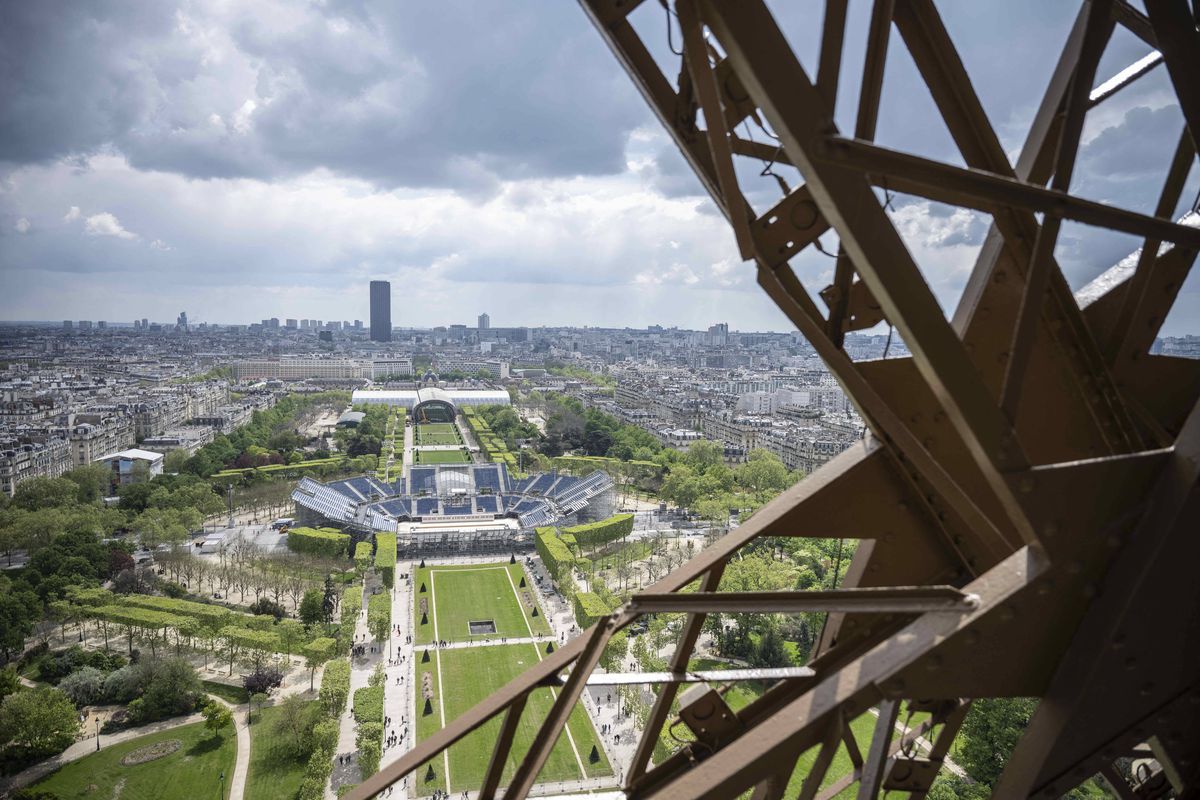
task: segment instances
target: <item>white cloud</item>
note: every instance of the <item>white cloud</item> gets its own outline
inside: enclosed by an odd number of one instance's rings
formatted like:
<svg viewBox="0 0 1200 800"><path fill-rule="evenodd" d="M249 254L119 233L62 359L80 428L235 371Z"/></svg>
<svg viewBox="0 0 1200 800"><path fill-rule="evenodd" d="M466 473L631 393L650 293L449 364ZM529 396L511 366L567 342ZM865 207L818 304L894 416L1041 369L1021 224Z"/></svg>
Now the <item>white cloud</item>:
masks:
<svg viewBox="0 0 1200 800"><path fill-rule="evenodd" d="M30 222L26 217L21 217L15 222L14 229L23 234L28 232L32 226Z"/></svg>
<svg viewBox="0 0 1200 800"><path fill-rule="evenodd" d="M114 214L107 212L102 212L85 218L85 231L88 235L97 236L110 236L127 240L138 239L137 235L125 229Z"/></svg>
<svg viewBox="0 0 1200 800"><path fill-rule="evenodd" d="M77 206L71 206L65 216L64 214L63 220L69 222L80 218L81 214L80 208Z"/></svg>

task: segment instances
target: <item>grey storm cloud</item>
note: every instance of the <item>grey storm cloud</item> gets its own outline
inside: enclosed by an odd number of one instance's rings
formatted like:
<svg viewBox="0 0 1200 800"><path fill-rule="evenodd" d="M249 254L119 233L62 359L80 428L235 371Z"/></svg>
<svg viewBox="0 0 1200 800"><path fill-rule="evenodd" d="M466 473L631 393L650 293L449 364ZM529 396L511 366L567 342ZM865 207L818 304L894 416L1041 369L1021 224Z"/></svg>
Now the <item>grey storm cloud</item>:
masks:
<svg viewBox="0 0 1200 800"><path fill-rule="evenodd" d="M571 3L364 3L275 8L235 3L226 19L197 4L111 3L11 3L0 14L0 160L22 164L117 148L136 167L205 178L246 177L268 179L325 168L385 187L449 187L489 194L505 179L622 172L624 139L630 129L647 121L649 112L579 10Z"/></svg>

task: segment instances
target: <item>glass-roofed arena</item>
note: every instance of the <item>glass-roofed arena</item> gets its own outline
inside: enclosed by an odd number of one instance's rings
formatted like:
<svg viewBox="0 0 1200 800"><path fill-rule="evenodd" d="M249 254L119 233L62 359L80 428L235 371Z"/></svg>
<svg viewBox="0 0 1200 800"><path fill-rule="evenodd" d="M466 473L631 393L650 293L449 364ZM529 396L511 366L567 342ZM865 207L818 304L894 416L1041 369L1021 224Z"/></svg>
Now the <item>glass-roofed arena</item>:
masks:
<svg viewBox="0 0 1200 800"><path fill-rule="evenodd" d="M613 481L607 473L597 470L583 477L550 472L518 477L510 473L505 464L485 461L468 427L459 423L458 410L463 405L508 404L509 396L505 391L462 391L422 388L414 391L355 391L353 404L385 404L408 409L402 474L390 482L368 475L324 483L304 477L292 493L298 524L316 527L337 527L363 540L380 531L397 532L399 548L415 553L501 550L530 543L534 529L544 525L567 524L606 517L613 511ZM421 464L415 442L432 436L418 431L438 431L435 436L460 436L470 464ZM456 449L451 444L427 449Z"/></svg>

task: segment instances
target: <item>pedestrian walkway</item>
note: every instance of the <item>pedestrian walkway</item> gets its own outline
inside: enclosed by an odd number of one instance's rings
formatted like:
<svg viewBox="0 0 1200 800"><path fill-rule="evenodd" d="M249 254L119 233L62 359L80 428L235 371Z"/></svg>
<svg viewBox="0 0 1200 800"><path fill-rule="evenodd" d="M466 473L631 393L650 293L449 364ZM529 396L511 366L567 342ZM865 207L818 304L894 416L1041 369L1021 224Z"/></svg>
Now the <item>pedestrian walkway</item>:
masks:
<svg viewBox="0 0 1200 800"><path fill-rule="evenodd" d="M251 748L251 738L249 728L248 709L243 709L228 702L221 698L214 695L209 695L212 699L231 710L232 714L232 723L235 729L237 740L237 748L234 771L231 780L228 800L243 800L245 786L247 782Z"/></svg>
<svg viewBox="0 0 1200 800"><path fill-rule="evenodd" d="M347 765L335 764L335 768L326 787L325 800L336 800L336 787L345 783L359 783L357 765L357 750L355 732L355 723L352 712L354 691L368 685L369 679L376 665L386 658L386 653L379 653L380 644L371 642L366 620L366 599L370 596L364 592L363 609L360 613L355 625L353 645L362 645L367 648L362 656L351 656L350 690L346 708L339 719L339 736L337 748L338 757L348 757L350 769L340 768Z"/></svg>
<svg viewBox="0 0 1200 800"><path fill-rule="evenodd" d="M414 646L406 641L412 634L411 581L401 575L411 576L416 565L410 562L398 562L396 568L396 585L393 591L391 644L394 662L386 670L384 713L391 722L385 729L385 743L389 734L398 738L395 745L384 748L380 763L381 769L396 761L413 746L415 733L408 721L415 721L415 711L413 658ZM389 797L401 800L408 797L408 780L403 780L394 786Z"/></svg>

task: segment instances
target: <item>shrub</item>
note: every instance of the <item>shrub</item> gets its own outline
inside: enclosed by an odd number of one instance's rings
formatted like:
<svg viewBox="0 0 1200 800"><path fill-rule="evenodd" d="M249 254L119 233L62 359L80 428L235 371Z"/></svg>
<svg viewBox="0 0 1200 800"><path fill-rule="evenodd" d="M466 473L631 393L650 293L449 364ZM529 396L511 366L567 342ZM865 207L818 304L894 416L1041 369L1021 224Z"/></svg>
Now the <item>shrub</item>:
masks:
<svg viewBox="0 0 1200 800"><path fill-rule="evenodd" d="M592 549L621 538L632 532L634 519L633 514L619 514L604 520L565 528L563 534L573 536L580 546Z"/></svg>
<svg viewBox="0 0 1200 800"><path fill-rule="evenodd" d="M384 696L384 686L367 686L354 691L354 701L353 714L356 721L360 723L371 722L381 722L383 718Z"/></svg>
<svg viewBox="0 0 1200 800"><path fill-rule="evenodd" d="M59 684L59 689L78 707L99 703L105 696L105 676L100 670L90 666L85 666L65 677Z"/></svg>
<svg viewBox="0 0 1200 800"><path fill-rule="evenodd" d="M574 608L577 624L582 628L588 628L601 617L610 613L611 609L596 595L590 592L577 592L574 597Z"/></svg>
<svg viewBox="0 0 1200 800"><path fill-rule="evenodd" d="M355 547L354 558L355 568L360 574L365 573L367 569L372 563L372 547L370 542L362 541L357 543Z"/></svg>
<svg viewBox="0 0 1200 800"><path fill-rule="evenodd" d="M375 566L380 575L382 581L385 586L390 588L394 583L394 573L397 551L397 536L393 533L375 533L376 543Z"/></svg>
<svg viewBox="0 0 1200 800"><path fill-rule="evenodd" d="M161 584L160 588L169 598L178 599L187 595L187 589L178 583L168 581Z"/></svg>
<svg viewBox="0 0 1200 800"><path fill-rule="evenodd" d="M134 715L132 702L129 713L134 722L140 723L193 712L203 695L199 679L190 664L185 659L168 659L159 661L148 661L138 665L145 675L139 712Z"/></svg>
<svg viewBox="0 0 1200 800"><path fill-rule="evenodd" d="M556 529L552 527L536 528L535 547L546 568L556 581L561 582L564 575L569 575L574 557L564 542L558 538Z"/></svg>
<svg viewBox="0 0 1200 800"><path fill-rule="evenodd" d="M319 695L320 701L326 713L332 716L340 715L345 706L349 693L351 666L348 660L337 660L326 663Z"/></svg>
<svg viewBox="0 0 1200 800"><path fill-rule="evenodd" d="M324 528L316 529L305 527L299 527L288 530L287 547L295 552L308 553L336 558L346 555L349 546L350 536L331 528Z"/></svg>
<svg viewBox="0 0 1200 800"><path fill-rule="evenodd" d="M269 694L281 685L283 678L282 672L278 668L264 666L260 666L245 677L243 683L244 687L249 694Z"/></svg>
<svg viewBox="0 0 1200 800"><path fill-rule="evenodd" d="M269 615L278 620L286 615L284 608L279 604L268 598L262 597L248 607L249 612L254 615Z"/></svg>
<svg viewBox="0 0 1200 800"><path fill-rule="evenodd" d="M105 677L103 688L103 698L110 703L126 703L134 699L140 692L144 675L138 665L131 664L113 671Z"/></svg>

